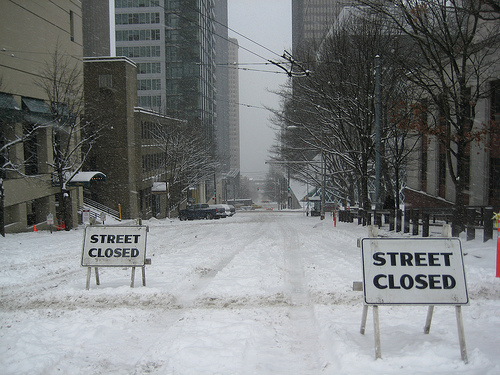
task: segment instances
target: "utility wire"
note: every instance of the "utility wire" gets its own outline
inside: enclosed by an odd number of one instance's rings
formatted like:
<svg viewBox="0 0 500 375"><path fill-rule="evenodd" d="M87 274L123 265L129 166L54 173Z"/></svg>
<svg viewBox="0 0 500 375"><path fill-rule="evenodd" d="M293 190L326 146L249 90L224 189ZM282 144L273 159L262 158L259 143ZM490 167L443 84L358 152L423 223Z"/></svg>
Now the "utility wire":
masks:
<svg viewBox="0 0 500 375"><path fill-rule="evenodd" d="M188 8L211 21L218 24L227 29L273 54L285 59L290 63L291 67L290 69L284 66L284 63L274 61L265 57L260 54L238 44L223 36L218 34L214 31L207 28L207 27L200 24L195 20L189 18L177 12L172 12L172 13L185 20L210 32L224 40L237 46L243 50L260 58L283 70L289 77L294 77L309 76L310 71L302 67L302 65L296 61L291 54L286 51L281 55L275 52L258 42L240 33L226 25L211 17L202 13L199 9L188 6ZM294 65L300 69L300 72L294 71ZM159 5L164 11L167 10L163 5Z"/></svg>

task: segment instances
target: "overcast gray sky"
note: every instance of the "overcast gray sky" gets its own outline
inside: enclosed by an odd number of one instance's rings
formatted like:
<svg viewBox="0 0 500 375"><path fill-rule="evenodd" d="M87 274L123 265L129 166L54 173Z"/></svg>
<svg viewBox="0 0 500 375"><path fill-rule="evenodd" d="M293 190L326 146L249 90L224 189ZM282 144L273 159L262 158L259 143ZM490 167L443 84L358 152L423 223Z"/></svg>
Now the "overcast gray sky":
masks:
<svg viewBox="0 0 500 375"><path fill-rule="evenodd" d="M276 61L280 58L266 49L268 49L280 55L286 50L291 52L291 0L228 0L228 23L230 28L267 48L263 48L230 31L229 36L238 39L239 45L267 59ZM268 169L265 161L269 159L268 151L275 140L270 121L271 113L264 109L240 106L240 141L241 171L243 175L250 177L264 177ZM239 85L240 103L258 107L268 106L274 108L279 108L279 97L268 90L276 91L287 79L286 74L278 74L243 70L239 70ZM279 68L266 65L243 65L247 63L265 63L265 60L241 48L239 48L239 60L241 67L260 70L265 70L277 72Z"/></svg>

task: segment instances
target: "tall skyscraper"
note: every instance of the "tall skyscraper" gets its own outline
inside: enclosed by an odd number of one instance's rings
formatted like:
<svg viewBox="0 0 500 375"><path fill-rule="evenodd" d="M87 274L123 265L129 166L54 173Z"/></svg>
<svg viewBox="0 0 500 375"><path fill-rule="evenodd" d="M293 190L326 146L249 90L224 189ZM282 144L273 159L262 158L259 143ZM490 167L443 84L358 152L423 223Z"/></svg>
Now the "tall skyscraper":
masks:
<svg viewBox="0 0 500 375"><path fill-rule="evenodd" d="M203 127L207 136L213 139L215 135L215 83L214 0L115 0L116 55L129 57L137 64L138 72L138 105L188 120Z"/></svg>
<svg viewBox="0 0 500 375"><path fill-rule="evenodd" d="M95 0L82 0L82 16L83 38L83 51L84 57L91 57L114 56L114 5L111 1Z"/></svg>
<svg viewBox="0 0 500 375"><path fill-rule="evenodd" d="M227 27L228 21L228 15L227 0L215 0L215 14L216 18L215 29L216 68L216 84L217 94L216 98L217 104L216 130L218 153L222 172L228 172L230 168L230 157L229 112L230 105L229 100L229 83L228 60L228 31Z"/></svg>
<svg viewBox="0 0 500 375"><path fill-rule="evenodd" d="M239 72L237 63L238 61L238 41L233 38L229 38L228 61L228 66L229 102L229 152L229 166L231 171L240 171L240 142L239 119Z"/></svg>
<svg viewBox="0 0 500 375"><path fill-rule="evenodd" d="M342 8L347 5L354 2L351 0L292 0L292 49L295 53L301 48L305 46L318 46L335 21Z"/></svg>

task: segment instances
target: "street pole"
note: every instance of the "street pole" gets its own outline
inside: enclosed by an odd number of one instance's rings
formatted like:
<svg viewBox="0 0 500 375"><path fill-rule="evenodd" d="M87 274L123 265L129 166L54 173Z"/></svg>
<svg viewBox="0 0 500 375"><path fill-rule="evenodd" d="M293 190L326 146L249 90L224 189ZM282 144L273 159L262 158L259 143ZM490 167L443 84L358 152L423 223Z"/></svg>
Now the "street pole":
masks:
<svg viewBox="0 0 500 375"><path fill-rule="evenodd" d="M376 208L380 208L380 204L381 176L381 98L380 75L380 56L376 54L375 59L375 122L376 132L375 136L376 146L376 175L375 200Z"/></svg>
<svg viewBox="0 0 500 375"><path fill-rule="evenodd" d="M321 150L322 172L322 179L321 200L320 215L321 220L325 220L325 200L326 178L326 166L324 148L324 136L325 138L323 127L322 128L322 138L321 142L322 142Z"/></svg>

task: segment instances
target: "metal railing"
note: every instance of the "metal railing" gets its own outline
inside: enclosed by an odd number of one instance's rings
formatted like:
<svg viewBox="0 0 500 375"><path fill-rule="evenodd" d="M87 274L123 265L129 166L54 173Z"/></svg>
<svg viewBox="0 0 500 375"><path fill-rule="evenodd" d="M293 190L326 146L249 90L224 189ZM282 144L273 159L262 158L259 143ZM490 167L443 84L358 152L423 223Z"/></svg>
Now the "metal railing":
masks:
<svg viewBox="0 0 500 375"><path fill-rule="evenodd" d="M444 224L453 224L454 208L416 208L401 210L373 210L351 209L347 210L343 209L339 210L339 221L344 222L353 222L356 218L358 225L374 225L380 227L387 223L389 227L389 231L393 231L407 233L414 235L418 235L421 233L423 237L430 237L430 226L441 226ZM483 229L483 240L486 241L493 238L493 214L495 211L495 207L489 206L470 206L464 208L462 214L464 219L463 228L467 235L467 240L471 240L475 238L475 229Z"/></svg>
<svg viewBox="0 0 500 375"><path fill-rule="evenodd" d="M88 198L84 197L84 205L85 205L100 212L103 212L111 216L115 219L119 221L121 221L120 214L117 210L112 209L106 206L92 200ZM96 218L98 217L98 213L91 211L91 216Z"/></svg>

